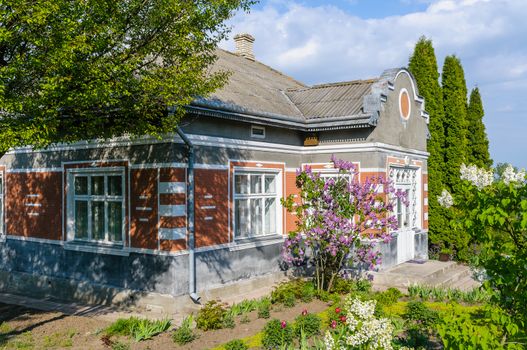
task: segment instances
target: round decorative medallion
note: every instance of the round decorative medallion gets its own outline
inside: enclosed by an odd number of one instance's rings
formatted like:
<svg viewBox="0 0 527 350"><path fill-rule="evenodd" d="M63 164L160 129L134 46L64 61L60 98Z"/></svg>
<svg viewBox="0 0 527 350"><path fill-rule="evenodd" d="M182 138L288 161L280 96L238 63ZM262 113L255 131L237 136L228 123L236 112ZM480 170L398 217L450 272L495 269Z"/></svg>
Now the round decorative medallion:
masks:
<svg viewBox="0 0 527 350"><path fill-rule="evenodd" d="M408 120L410 116L411 112L411 109L410 98L407 90L403 88L403 89L400 90L399 99L399 107L400 115L404 120Z"/></svg>

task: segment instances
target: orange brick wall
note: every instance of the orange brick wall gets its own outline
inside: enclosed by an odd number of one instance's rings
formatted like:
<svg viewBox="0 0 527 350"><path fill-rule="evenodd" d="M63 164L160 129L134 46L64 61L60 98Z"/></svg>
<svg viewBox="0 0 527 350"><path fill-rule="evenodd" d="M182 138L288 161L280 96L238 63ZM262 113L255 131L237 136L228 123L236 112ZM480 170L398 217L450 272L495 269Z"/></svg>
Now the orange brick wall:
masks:
<svg viewBox="0 0 527 350"><path fill-rule="evenodd" d="M6 233L9 235L56 240L62 240L62 227L61 223L62 211L62 173L58 172L32 172L30 173L7 173L5 179L5 203ZM41 206L31 206L28 204L38 204ZM31 196L36 194L38 197Z"/></svg>
<svg viewBox="0 0 527 350"><path fill-rule="evenodd" d="M130 233L131 237L131 246L136 248L157 249L158 247L157 227L158 209L158 192L157 185L158 169L133 169L131 172L131 196L130 200L131 204L131 229ZM138 208L151 208L151 210L141 210Z"/></svg>
<svg viewBox="0 0 527 350"><path fill-rule="evenodd" d="M195 169L195 227L196 247L201 247L227 243L229 242L228 209L229 200L228 193L229 179L227 170Z"/></svg>

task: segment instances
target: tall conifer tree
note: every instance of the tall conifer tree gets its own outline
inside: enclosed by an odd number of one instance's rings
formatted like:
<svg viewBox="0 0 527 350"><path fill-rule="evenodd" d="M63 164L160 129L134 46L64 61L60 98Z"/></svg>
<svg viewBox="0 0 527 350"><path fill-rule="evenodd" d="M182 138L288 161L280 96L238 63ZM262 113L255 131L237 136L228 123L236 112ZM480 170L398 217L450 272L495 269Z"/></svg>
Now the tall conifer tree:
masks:
<svg viewBox="0 0 527 350"><path fill-rule="evenodd" d="M437 199L440 195L443 188L444 156L445 138L443 126L444 120L444 112L442 91L439 82L439 76L435 52L432 43L432 41L423 36L417 42L409 62L409 69L416 80L419 93L425 99L425 110L429 113L430 119L429 124L430 138L427 144L427 149L430 154L428 161L428 197L429 209L428 207L429 236L430 242L436 244L441 244L443 233L449 230L445 209L438 204Z"/></svg>
<svg viewBox="0 0 527 350"><path fill-rule="evenodd" d="M483 122L484 111L479 89L476 87L471 91L467 113L468 128L467 139L469 152L467 162L482 167L489 168L493 163L490 157L489 150L489 143Z"/></svg>
<svg viewBox="0 0 527 350"><path fill-rule="evenodd" d="M445 116L444 121L445 143L445 183L451 191L457 192L461 182L459 174L459 170L462 163L466 162L468 153L467 146L467 91L463 68L459 59L454 55L445 57L443 68L442 80L443 98Z"/></svg>
<svg viewBox="0 0 527 350"><path fill-rule="evenodd" d="M445 187L454 193L460 191L461 184L460 173L460 165L467 162L468 149L467 146L467 91L463 68L459 59L454 55L445 57L442 78L443 99L445 115L444 121L445 143L445 154L444 181ZM442 247L452 250L457 260L467 260L470 256L470 242L469 238L463 231L455 229L451 227L442 237Z"/></svg>

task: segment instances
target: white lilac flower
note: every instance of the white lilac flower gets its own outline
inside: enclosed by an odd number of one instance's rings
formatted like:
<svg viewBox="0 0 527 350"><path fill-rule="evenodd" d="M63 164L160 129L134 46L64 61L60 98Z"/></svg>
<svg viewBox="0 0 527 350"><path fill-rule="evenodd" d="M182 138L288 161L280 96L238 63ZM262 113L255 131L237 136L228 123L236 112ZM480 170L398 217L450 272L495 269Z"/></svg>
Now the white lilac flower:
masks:
<svg viewBox="0 0 527 350"><path fill-rule="evenodd" d="M505 184L509 185L510 183L515 182L521 183L525 181L525 178L526 174L524 169L522 169L516 173L513 167L509 164L506 168L501 177L501 178Z"/></svg>
<svg viewBox="0 0 527 350"><path fill-rule="evenodd" d="M358 299L351 299L351 295L346 301L347 317L347 334L336 345L333 339L329 339L329 335L326 333L325 341L326 349L333 349L337 345L337 348L346 349L350 347L357 348L356 347L373 350L393 350L391 342L394 329L389 320L385 318L376 319L374 315L376 301L365 301L363 302Z"/></svg>
<svg viewBox="0 0 527 350"><path fill-rule="evenodd" d="M444 188L441 194L442 195L437 198L439 204L444 207L449 208L454 204L452 195L445 189Z"/></svg>
<svg viewBox="0 0 527 350"><path fill-rule="evenodd" d="M474 165L469 165L468 167L463 163L460 168L461 178L462 180L466 180L470 182L480 190L488 186L492 185L494 177L492 172L478 167Z"/></svg>
<svg viewBox="0 0 527 350"><path fill-rule="evenodd" d="M326 331L326 333L324 339L325 349L327 350L331 350L336 349L335 344L335 342L332 336L329 331Z"/></svg>

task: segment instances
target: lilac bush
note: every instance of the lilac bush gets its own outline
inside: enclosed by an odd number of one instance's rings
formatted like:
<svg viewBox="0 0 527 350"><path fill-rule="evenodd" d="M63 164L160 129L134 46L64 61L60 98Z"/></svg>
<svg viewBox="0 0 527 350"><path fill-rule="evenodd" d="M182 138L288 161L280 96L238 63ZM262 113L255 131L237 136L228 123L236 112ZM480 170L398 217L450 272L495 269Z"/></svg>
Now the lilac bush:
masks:
<svg viewBox="0 0 527 350"><path fill-rule="evenodd" d="M393 200L399 197L406 204L406 197L402 191L396 191L389 181L382 177L371 177L362 182L358 182L358 175L355 165L350 162L337 159L333 156L331 160L338 173L330 177L323 177L308 167L301 171L297 171L297 185L300 190L300 198L296 201L293 195L283 201L284 206L297 216L297 229L289 233L284 243L282 254L284 261L292 265L304 264L309 261L314 265L316 286L319 291L324 290L330 291L335 279L349 263L353 264L362 263L372 269L381 262L380 253L374 248L378 241L389 242L392 238L390 231L397 229L397 219L393 212Z"/></svg>

